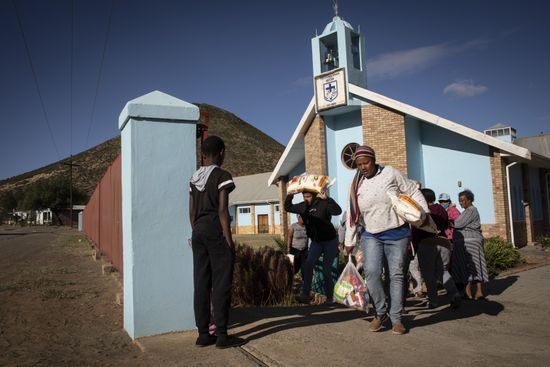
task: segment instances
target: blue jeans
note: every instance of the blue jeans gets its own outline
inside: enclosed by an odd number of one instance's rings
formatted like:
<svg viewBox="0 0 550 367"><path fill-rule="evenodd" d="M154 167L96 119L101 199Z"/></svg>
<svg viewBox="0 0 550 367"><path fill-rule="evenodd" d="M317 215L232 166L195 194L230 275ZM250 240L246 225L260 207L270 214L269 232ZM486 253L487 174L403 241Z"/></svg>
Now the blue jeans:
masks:
<svg viewBox="0 0 550 367"><path fill-rule="evenodd" d="M389 282L390 304L389 316L393 324L400 321L403 304L404 264L407 253L407 245L409 241L408 237L397 240L386 240L382 241L372 237L363 237L361 241L362 249L364 256L364 267L366 278L366 283L376 311L377 316L382 316L386 314L386 296L381 277L385 258L390 273L385 275Z"/></svg>
<svg viewBox="0 0 550 367"><path fill-rule="evenodd" d="M315 240L311 242L304 271L304 278L303 293L307 295L311 291L311 287L314 267L320 256L323 255L323 265L324 281L325 293L328 299L332 299L333 295L334 286L332 278L332 264L338 253L338 239L334 238L333 240L316 242Z"/></svg>

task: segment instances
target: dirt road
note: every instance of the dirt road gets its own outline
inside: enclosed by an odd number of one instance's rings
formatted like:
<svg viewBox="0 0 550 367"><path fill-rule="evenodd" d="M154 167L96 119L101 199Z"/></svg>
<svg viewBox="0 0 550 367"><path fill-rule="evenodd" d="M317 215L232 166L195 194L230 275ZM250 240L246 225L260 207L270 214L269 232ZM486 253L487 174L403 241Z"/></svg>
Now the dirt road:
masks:
<svg viewBox="0 0 550 367"><path fill-rule="evenodd" d="M92 261L90 247L82 234L64 229L45 227L18 228L1 227L0 235L0 365L110 365L114 361L131 361L142 354L122 329L122 308L114 303L119 284L112 275L105 276L101 274L101 263Z"/></svg>

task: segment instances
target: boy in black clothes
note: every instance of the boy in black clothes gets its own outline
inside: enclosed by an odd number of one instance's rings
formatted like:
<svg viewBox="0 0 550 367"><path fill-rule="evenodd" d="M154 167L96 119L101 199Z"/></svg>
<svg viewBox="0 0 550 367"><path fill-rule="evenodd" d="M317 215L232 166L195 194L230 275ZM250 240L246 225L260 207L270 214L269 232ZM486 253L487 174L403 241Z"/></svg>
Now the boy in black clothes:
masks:
<svg viewBox="0 0 550 367"><path fill-rule="evenodd" d="M216 136L211 136L203 142L202 151L203 165L193 175L190 181L189 213L192 229L192 243L194 274L194 308L196 324L199 334L195 344L202 347L214 344L219 348L238 346L244 344L245 340L227 335L228 316L231 300L231 292L234 258L234 243L231 234L228 207L228 195L236 187L230 173L220 168L225 156L225 146L223 140ZM214 312L217 336L209 335L211 293Z"/></svg>

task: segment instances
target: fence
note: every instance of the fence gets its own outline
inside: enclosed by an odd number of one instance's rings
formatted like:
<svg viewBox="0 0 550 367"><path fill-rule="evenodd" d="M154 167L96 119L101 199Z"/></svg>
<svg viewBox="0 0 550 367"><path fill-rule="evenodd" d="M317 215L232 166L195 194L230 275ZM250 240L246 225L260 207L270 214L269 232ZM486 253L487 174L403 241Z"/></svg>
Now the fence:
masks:
<svg viewBox="0 0 550 367"><path fill-rule="evenodd" d="M121 177L121 156L120 154L109 167L97 186L85 208L83 214L83 230L94 245L98 249L109 258L115 268L122 274L123 272L123 266L122 253L123 249L122 238L122 200Z"/></svg>

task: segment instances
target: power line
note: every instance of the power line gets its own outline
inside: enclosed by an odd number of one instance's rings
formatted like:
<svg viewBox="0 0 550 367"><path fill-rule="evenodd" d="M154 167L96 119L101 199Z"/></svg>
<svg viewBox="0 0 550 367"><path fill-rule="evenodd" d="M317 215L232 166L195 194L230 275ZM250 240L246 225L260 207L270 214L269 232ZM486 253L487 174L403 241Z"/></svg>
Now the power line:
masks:
<svg viewBox="0 0 550 367"><path fill-rule="evenodd" d="M111 5L109 13L107 29L103 47L98 76L95 89L92 107L91 115L87 133L86 142L86 147L88 144L89 138L93 121L94 120L95 110L98 92L102 73L108 40L110 32L111 26L111 21L113 12L114 4L114 0L111 0Z"/></svg>
<svg viewBox="0 0 550 367"><path fill-rule="evenodd" d="M44 117L50 136L58 157L58 159L62 159L60 154L56 143L54 137L49 121L40 89L35 69L33 64L26 38L23 28L18 8L17 8L15 0L12 0L13 7L15 8L16 15L18 23L23 40L26 52L31 69L38 96L39 96L40 103L44 116Z"/></svg>
<svg viewBox="0 0 550 367"><path fill-rule="evenodd" d="M72 153L73 146L72 148L73 128L73 80L74 48L74 19L75 11L74 0L71 0L71 35L70 58L70 103L69 101L70 109L70 122L69 120L70 128L70 154L72 158Z"/></svg>

